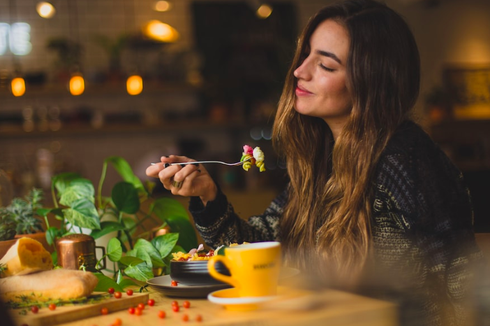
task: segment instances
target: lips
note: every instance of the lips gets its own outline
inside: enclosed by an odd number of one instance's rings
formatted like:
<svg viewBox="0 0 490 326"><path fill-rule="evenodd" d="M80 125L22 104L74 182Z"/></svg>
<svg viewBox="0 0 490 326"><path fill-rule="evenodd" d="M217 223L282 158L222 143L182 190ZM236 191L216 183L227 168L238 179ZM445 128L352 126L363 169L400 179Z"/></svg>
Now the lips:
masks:
<svg viewBox="0 0 490 326"><path fill-rule="evenodd" d="M300 85L297 85L295 92L297 96L305 96L313 94L314 93L312 93Z"/></svg>

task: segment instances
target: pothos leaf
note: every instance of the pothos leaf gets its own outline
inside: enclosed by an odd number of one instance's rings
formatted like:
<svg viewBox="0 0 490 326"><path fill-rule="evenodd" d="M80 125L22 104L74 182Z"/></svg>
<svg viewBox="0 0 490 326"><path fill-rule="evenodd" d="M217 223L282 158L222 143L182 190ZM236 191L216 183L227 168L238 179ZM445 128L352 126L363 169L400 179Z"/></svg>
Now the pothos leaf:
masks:
<svg viewBox="0 0 490 326"><path fill-rule="evenodd" d="M117 238L113 238L109 240L107 247L107 255L110 261L116 262L119 261L122 257L122 247L120 242Z"/></svg>
<svg viewBox="0 0 490 326"><path fill-rule="evenodd" d="M114 185L112 191L111 196L114 203L119 211L130 214L134 214L139 210L140 204L139 198L137 190L133 184L126 182L119 182Z"/></svg>
<svg viewBox="0 0 490 326"><path fill-rule="evenodd" d="M152 268L148 266L144 261L143 263L133 266L128 266L128 267L124 269L124 273L129 276L137 280L145 282L150 279L153 278L153 273Z"/></svg>
<svg viewBox="0 0 490 326"><path fill-rule="evenodd" d="M71 208L63 209L64 216L68 222L75 226L92 229L100 229L100 223L97 211L93 202L90 201L85 198L80 198L71 204Z"/></svg>

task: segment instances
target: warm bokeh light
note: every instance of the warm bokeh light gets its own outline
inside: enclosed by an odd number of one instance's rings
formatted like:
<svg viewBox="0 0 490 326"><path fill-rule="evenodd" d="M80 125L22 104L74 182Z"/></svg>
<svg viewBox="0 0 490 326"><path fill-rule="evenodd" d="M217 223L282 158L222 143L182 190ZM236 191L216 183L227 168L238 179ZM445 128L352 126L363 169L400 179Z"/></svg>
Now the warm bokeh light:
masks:
<svg viewBox="0 0 490 326"><path fill-rule="evenodd" d="M25 84L25 82L23 78L18 77L11 80L11 90L13 95L17 97L24 95L26 89Z"/></svg>
<svg viewBox="0 0 490 326"><path fill-rule="evenodd" d="M36 7L36 9L38 13L41 17L49 19L49 18L53 17L56 11L56 10L51 3L47 2L39 2Z"/></svg>
<svg viewBox="0 0 490 326"><path fill-rule="evenodd" d="M143 89L143 81L141 76L137 75L133 75L129 77L128 78L126 84L128 94L131 95L137 95L141 93Z"/></svg>
<svg viewBox="0 0 490 326"><path fill-rule="evenodd" d="M170 43L178 40L180 36L178 32L171 26L167 24L161 22L157 20L152 20L145 25L143 29L144 35L154 40Z"/></svg>
<svg viewBox="0 0 490 326"><path fill-rule="evenodd" d="M263 4L257 9L256 14L259 18L264 19L268 18L272 13L273 10L272 7L266 4Z"/></svg>
<svg viewBox="0 0 490 326"><path fill-rule="evenodd" d="M165 12L170 10L172 6L171 2L167 1L156 1L154 6L154 10L160 12Z"/></svg>
<svg viewBox="0 0 490 326"><path fill-rule="evenodd" d="M81 95L84 92L85 88L84 78L80 75L73 75L70 80L69 83L69 89L71 94L75 96Z"/></svg>

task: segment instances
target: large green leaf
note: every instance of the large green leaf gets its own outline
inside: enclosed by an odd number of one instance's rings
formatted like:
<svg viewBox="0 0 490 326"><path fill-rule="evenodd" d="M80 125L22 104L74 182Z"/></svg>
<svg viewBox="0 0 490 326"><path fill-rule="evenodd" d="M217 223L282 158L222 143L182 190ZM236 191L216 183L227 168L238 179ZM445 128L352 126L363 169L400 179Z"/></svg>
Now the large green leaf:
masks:
<svg viewBox="0 0 490 326"><path fill-rule="evenodd" d="M145 282L150 279L153 278L153 273L152 268L148 266L144 261L143 263L133 266L128 266L128 267L124 269L124 273L129 276L137 280Z"/></svg>
<svg viewBox="0 0 490 326"><path fill-rule="evenodd" d="M165 265L160 254L158 250L154 247L152 243L144 239L141 238L137 240L133 250L136 252L136 257L140 258L146 261L147 265L151 267L161 267Z"/></svg>
<svg viewBox="0 0 490 326"><path fill-rule="evenodd" d="M61 173L57 175L52 178L52 184L56 189L59 193L63 193L65 189L69 186L72 180L82 177L79 174L75 173L67 172L69 173Z"/></svg>
<svg viewBox="0 0 490 326"><path fill-rule="evenodd" d="M140 204L139 198L137 190L133 184L128 182L118 182L113 187L111 196L114 203L118 210L130 214L134 214L139 210Z"/></svg>
<svg viewBox="0 0 490 326"><path fill-rule="evenodd" d="M128 266L134 266L142 263L145 262L145 261L137 257L129 255L127 255L120 258L119 263L127 267Z"/></svg>
<svg viewBox="0 0 490 326"><path fill-rule="evenodd" d="M76 178L71 181L61 194L60 199L60 204L67 206L71 206L73 202L74 202L81 198L85 198L93 202L95 201L94 194L94 188L92 183L90 180L82 178Z"/></svg>
<svg viewBox="0 0 490 326"><path fill-rule="evenodd" d="M169 217L174 216L180 216L189 219L188 213L185 208L180 202L172 198L162 197L155 200L150 206L150 211L154 212L162 221L166 221Z"/></svg>
<svg viewBox="0 0 490 326"><path fill-rule="evenodd" d="M126 229L124 225L118 222L106 221L102 222L100 222L100 230L93 230L90 235L95 239L97 239L112 232L113 232Z"/></svg>
<svg viewBox="0 0 490 326"><path fill-rule="evenodd" d="M113 288L117 291L123 291L123 287L121 286L117 283L111 278L101 273L98 272L93 274L98 278L98 282L96 287L94 291L103 292L107 292L108 288Z"/></svg>
<svg viewBox="0 0 490 326"><path fill-rule="evenodd" d="M117 238L113 238L109 240L107 247L107 255L110 261L116 262L119 261L122 257L122 247L120 242Z"/></svg>
<svg viewBox="0 0 490 326"><path fill-rule="evenodd" d="M140 179L134 174L132 169L128 162L122 158L117 156L112 156L105 159L104 163L108 163L112 164L115 169L118 173L123 179L123 180L132 184L139 190L146 192L144 187Z"/></svg>
<svg viewBox="0 0 490 326"><path fill-rule="evenodd" d="M175 246L179 238L179 233L170 233L156 237L151 241L154 247L159 251L160 255L160 257L164 258L165 257L170 253Z"/></svg>
<svg viewBox="0 0 490 326"><path fill-rule="evenodd" d="M163 198L156 199L151 205L149 210L156 214L162 221L167 222L173 232L179 232L179 239L178 243L186 250L188 251L198 246L197 236L194 227L189 219L188 213L180 202L172 198L161 197Z"/></svg>
<svg viewBox="0 0 490 326"><path fill-rule="evenodd" d="M188 219L180 216L168 217L167 222L173 232L179 232L179 238L178 242L187 252L194 248L198 248L198 243L196 233L194 227Z"/></svg>
<svg viewBox="0 0 490 326"><path fill-rule="evenodd" d="M71 204L71 208L63 209L64 216L68 222L75 226L84 228L95 229L100 229L100 223L97 211L93 202L85 198L80 198Z"/></svg>

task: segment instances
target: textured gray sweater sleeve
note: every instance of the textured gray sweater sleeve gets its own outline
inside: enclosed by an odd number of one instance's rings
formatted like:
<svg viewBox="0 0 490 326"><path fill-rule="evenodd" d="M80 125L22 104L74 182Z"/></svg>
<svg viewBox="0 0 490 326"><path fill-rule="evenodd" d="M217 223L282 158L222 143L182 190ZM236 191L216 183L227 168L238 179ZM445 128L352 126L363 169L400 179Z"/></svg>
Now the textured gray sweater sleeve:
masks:
<svg viewBox="0 0 490 326"><path fill-rule="evenodd" d="M219 190L215 200L207 203L206 208L198 197L192 197L190 201L189 210L193 216L196 228L207 245L213 248L223 245L228 245L232 243L267 241L279 241L279 222L286 200L286 191L274 199L264 213L265 214L251 217L247 220L240 218L235 212L232 205L228 201L226 196Z"/></svg>

